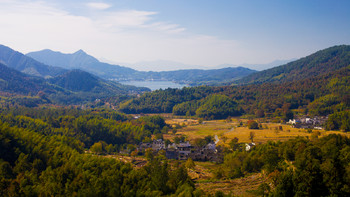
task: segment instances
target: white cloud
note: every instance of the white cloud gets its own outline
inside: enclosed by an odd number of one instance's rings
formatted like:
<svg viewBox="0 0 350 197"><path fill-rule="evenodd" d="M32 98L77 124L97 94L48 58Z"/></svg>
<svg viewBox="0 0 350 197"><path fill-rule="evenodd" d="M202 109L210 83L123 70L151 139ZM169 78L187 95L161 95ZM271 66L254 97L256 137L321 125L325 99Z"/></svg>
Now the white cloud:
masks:
<svg viewBox="0 0 350 197"><path fill-rule="evenodd" d="M217 65L222 63L249 62L251 56L246 56L245 51L241 49L238 42L231 40L223 40L213 36L190 34L185 28L180 25L157 20L157 12L133 10L113 11L104 11L92 16L80 16L76 13L73 14L67 11L57 8L58 7L41 1L22 1L18 0L10 1L0 1L0 25L2 28L0 32L0 44L4 44L14 49L25 53L28 52L48 48L54 50L65 52L73 52L79 49L83 49L95 57L103 57L114 61L123 62L151 61L161 59L182 62L187 64L202 65Z"/></svg>
<svg viewBox="0 0 350 197"><path fill-rule="evenodd" d="M104 10L109 8L112 7L110 4L97 2L92 2L85 4L90 8L100 10Z"/></svg>
<svg viewBox="0 0 350 197"><path fill-rule="evenodd" d="M122 11L108 12L101 15L96 16L95 19L97 23L102 24L106 27L113 27L120 28L131 27L142 28L146 27L146 25L150 20L151 22L152 16L158 14L155 12L140 11L134 10L126 10Z"/></svg>

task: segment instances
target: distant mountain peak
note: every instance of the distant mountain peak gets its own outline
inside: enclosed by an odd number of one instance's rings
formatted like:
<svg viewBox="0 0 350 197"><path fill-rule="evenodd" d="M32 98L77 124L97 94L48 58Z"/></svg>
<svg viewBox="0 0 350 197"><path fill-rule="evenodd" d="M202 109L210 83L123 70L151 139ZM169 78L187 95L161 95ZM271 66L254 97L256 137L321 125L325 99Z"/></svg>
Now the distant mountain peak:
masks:
<svg viewBox="0 0 350 197"><path fill-rule="evenodd" d="M56 76L65 72L65 69L60 68L47 65L44 64L30 57L26 56L23 54L8 47L3 45L0 45L0 62L1 62L7 66L16 70L27 74L32 75L43 77L45 77Z"/></svg>
<svg viewBox="0 0 350 197"><path fill-rule="evenodd" d="M87 55L87 53L81 49L80 49L73 54L82 54Z"/></svg>

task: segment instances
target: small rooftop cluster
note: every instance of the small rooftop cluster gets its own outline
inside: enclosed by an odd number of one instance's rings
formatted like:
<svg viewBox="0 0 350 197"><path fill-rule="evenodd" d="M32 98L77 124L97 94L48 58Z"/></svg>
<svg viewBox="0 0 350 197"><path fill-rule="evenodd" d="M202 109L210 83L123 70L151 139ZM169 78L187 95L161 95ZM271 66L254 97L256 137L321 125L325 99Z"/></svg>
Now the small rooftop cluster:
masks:
<svg viewBox="0 0 350 197"><path fill-rule="evenodd" d="M165 142L161 139L157 139L159 140L153 140L153 142L149 143L140 143L139 148L138 146L139 151L143 151L150 148L155 152L157 152L161 150L165 150L166 152L166 157L169 159L188 160L186 159L190 158L196 161L211 161L218 162L222 159L220 152L217 148L215 143L211 142L202 147L198 147L191 145L191 143L187 141L176 144L176 143L169 144L166 146Z"/></svg>

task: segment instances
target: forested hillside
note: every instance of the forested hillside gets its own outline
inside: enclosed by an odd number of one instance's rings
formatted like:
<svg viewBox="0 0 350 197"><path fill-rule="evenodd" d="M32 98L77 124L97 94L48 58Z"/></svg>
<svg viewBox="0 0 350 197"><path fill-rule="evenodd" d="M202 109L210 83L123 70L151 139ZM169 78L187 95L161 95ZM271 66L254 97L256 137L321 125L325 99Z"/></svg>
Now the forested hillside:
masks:
<svg viewBox="0 0 350 197"><path fill-rule="evenodd" d="M289 140L285 142L270 142L258 146L249 152L243 151L235 151L226 155L223 164L216 173L216 178L237 178L249 173L264 171L270 179L270 181L262 183L256 193L259 196L265 196L269 195L274 196L348 196L350 193L350 158L349 154L350 148L350 139L340 135L331 135L318 139L317 136L312 139L298 138Z"/></svg>
<svg viewBox="0 0 350 197"><path fill-rule="evenodd" d="M218 85L236 80L256 72L257 71L242 67L227 67L229 68L215 69L206 70L194 69L186 70L170 71L155 73L156 77L158 73L160 78L174 81L191 85L191 86L206 85Z"/></svg>
<svg viewBox="0 0 350 197"><path fill-rule="evenodd" d="M284 65L273 68L252 74L237 81L237 83L244 84L272 82L281 83L301 80L321 75L335 71L350 65L350 45L339 45L341 46L336 46L325 49L308 56Z"/></svg>
<svg viewBox="0 0 350 197"><path fill-rule="evenodd" d="M1 95L14 94L7 99L12 101L6 103L15 103L26 106L36 106L39 104L47 103L60 104L73 104L90 102L98 99L115 96L126 95L149 91L149 88L140 88L133 86L124 85L111 81L103 80L84 71L74 70L52 78L46 79L39 77L30 76L8 67L0 63L0 91Z"/></svg>
<svg viewBox="0 0 350 197"><path fill-rule="evenodd" d="M10 48L3 45L0 45L0 63L2 63L9 67L30 75L38 76L43 77L47 77L56 76L65 72L66 72L66 70L62 68L50 66L48 66L31 58L26 56L19 52L15 51Z"/></svg>
<svg viewBox="0 0 350 197"><path fill-rule="evenodd" d="M120 109L127 113L159 113L164 112L169 113L173 112L180 115L186 115L187 112L193 115L203 104L204 99L209 95L218 94L225 95L232 99L232 102L236 102L238 108L242 109L241 113L248 114L255 114L259 111L264 115L269 115L281 117L286 113L293 109L297 110L305 114L318 115L327 115L339 111L348 110L350 107L350 86L350 66L328 73L314 77L296 81L281 83L268 83L239 86L207 87L202 87L184 88L180 90L170 89L148 93L120 105Z"/></svg>
<svg viewBox="0 0 350 197"><path fill-rule="evenodd" d="M47 83L46 83L45 79L44 79L37 77L29 76L18 71L8 67L0 63L0 91L5 92L26 95L30 94L35 95L40 91L49 91L54 92L59 91L63 91L62 88L52 86Z"/></svg>
<svg viewBox="0 0 350 197"><path fill-rule="evenodd" d="M140 140L150 135L163 127L162 120L157 117L133 121L129 120L126 116L114 112L102 111L85 111L70 109L36 109L32 108L8 109L2 108L0 116L0 196L123 196L154 196L186 193L190 196L194 190L193 182L189 179L186 169L182 166L171 166L159 156L149 160L149 164L141 168L134 168L130 165L111 158L88 154L84 154L84 151L90 149L96 151L92 147L101 144L101 151L110 153L114 153L126 147L127 144L135 144Z"/></svg>

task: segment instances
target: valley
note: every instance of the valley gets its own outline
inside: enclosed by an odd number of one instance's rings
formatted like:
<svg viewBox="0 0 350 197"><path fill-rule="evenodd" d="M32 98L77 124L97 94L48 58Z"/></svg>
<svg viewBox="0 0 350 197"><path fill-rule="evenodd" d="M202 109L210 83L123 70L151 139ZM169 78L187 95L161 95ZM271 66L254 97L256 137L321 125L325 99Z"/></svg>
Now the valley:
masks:
<svg viewBox="0 0 350 197"><path fill-rule="evenodd" d="M65 1L53 0L0 0L0 197L262 197L350 197L350 0L285 0L281 1L241 0L210 1L138 0L128 1L88 0Z"/></svg>
<svg viewBox="0 0 350 197"><path fill-rule="evenodd" d="M349 99L350 47L346 44L321 50L293 62L260 72L252 71L248 74L244 68L228 68L213 70L184 70L161 72L142 72L103 63L81 51L71 54L64 54L47 51L41 56L58 64L47 65L4 46L0 47L0 155L0 196L82 196L92 194L114 196L286 196L290 194L304 196L334 195L345 196L349 193L350 133L350 104ZM166 79L164 88L146 88L123 84L109 78L129 79L130 75L139 79ZM189 82L190 87L166 88L175 82ZM66 65L60 69L59 64ZM142 85L146 82L136 81Z"/></svg>

